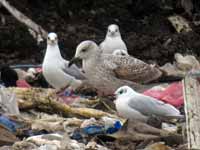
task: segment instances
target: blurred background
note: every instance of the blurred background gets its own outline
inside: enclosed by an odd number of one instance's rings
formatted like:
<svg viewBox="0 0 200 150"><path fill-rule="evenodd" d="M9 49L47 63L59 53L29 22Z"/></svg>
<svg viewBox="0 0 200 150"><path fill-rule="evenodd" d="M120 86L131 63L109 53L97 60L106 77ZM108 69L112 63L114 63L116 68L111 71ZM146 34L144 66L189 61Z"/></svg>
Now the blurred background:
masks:
<svg viewBox="0 0 200 150"><path fill-rule="evenodd" d="M127 45L129 53L134 56L148 62L156 62L160 65L174 60L174 52L191 53L197 56L200 56L200 26L194 23L200 20L200 0L116 0L36 0L7 0L10 4L48 32L55 32L58 34L59 44L63 57L69 60L74 54L77 44L84 40L93 40L99 44L104 39L108 25L112 23L118 24L123 38ZM0 4L0 64L14 64L25 63L34 64L42 62L46 46L46 40L38 44L28 30L27 26L20 22L14 17ZM188 32L177 33L177 32L167 18L175 13L186 18L192 28L192 31Z"/></svg>

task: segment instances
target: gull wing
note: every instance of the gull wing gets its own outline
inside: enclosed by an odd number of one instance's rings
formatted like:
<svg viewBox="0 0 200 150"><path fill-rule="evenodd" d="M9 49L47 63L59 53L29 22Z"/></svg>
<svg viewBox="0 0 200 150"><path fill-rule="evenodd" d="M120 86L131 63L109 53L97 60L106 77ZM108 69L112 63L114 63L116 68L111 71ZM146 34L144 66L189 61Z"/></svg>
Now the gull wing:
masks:
<svg viewBox="0 0 200 150"><path fill-rule="evenodd" d="M129 101L128 105L132 108L136 110L137 110L145 115L152 115L152 114L160 116L175 116L179 117L181 116L179 110L178 110L174 107L171 105L155 99L151 97L140 94L136 94L130 98Z"/></svg>
<svg viewBox="0 0 200 150"><path fill-rule="evenodd" d="M120 56L108 55L104 55L105 58L107 62L105 63L110 64L115 64L115 66L116 67L112 68L118 78L126 80L130 80L139 83L147 83L154 80L158 79L162 74L162 72L155 67L152 66L138 59L131 56Z"/></svg>
<svg viewBox="0 0 200 150"><path fill-rule="evenodd" d="M63 62L62 69L65 73L75 77L77 79L82 80L86 79L86 78L83 72L81 72L81 71L74 63L72 66L68 67L69 62L65 60Z"/></svg>

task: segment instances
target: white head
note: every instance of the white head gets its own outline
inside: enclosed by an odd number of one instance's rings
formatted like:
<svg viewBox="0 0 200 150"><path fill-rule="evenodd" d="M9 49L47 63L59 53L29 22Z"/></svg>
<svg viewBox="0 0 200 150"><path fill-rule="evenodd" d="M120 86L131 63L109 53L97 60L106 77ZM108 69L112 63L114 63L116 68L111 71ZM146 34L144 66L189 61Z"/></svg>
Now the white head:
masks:
<svg viewBox="0 0 200 150"><path fill-rule="evenodd" d="M128 52L125 50L121 49L118 49L114 50L112 54L116 56L129 56Z"/></svg>
<svg viewBox="0 0 200 150"><path fill-rule="evenodd" d="M128 97L136 93L133 89L128 86L123 86L119 88L115 91L114 96L115 94L116 98L123 97Z"/></svg>
<svg viewBox="0 0 200 150"><path fill-rule="evenodd" d="M58 38L56 33L52 32L48 34L47 39L47 45L53 45L51 46L56 45L58 44Z"/></svg>
<svg viewBox="0 0 200 150"><path fill-rule="evenodd" d="M84 59L86 59L93 56L93 54L99 53L98 52L98 51L100 52L99 48L95 42L88 40L81 42L77 47L76 49L75 58Z"/></svg>
<svg viewBox="0 0 200 150"><path fill-rule="evenodd" d="M115 24L111 24L110 26L109 24L107 31L107 35L105 36L110 37L116 37L120 36L121 38L121 35L119 30L119 26Z"/></svg>
<svg viewBox="0 0 200 150"><path fill-rule="evenodd" d="M101 53L100 49L99 48L95 42L88 40L82 42L77 46L75 56L70 60L69 65L70 66L80 60L87 60L87 59L96 57L97 55Z"/></svg>

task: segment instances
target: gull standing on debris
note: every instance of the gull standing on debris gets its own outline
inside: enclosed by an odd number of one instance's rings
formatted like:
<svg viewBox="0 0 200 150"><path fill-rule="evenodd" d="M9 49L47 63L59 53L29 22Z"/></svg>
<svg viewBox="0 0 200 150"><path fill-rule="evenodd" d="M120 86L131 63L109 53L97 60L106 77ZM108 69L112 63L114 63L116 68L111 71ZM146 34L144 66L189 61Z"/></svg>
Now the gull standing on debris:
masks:
<svg viewBox="0 0 200 150"><path fill-rule="evenodd" d="M183 117L180 113L180 111L173 106L165 103L149 96L144 95L139 93L135 91L131 88L127 86L123 86L118 89L117 89L115 93L114 93L116 97L115 103L117 111L121 116L126 118L129 119L134 119L142 121L147 121L149 117L150 116L154 115L162 117L182 118Z"/></svg>
<svg viewBox="0 0 200 150"><path fill-rule="evenodd" d="M77 47L76 52L74 58L70 61L70 65L74 63L77 59L82 59L83 69L85 73L85 75L89 83L102 94L105 95L109 95L114 93L116 89L124 85L128 85L132 87L134 87L134 89L139 89L143 88L139 83L146 83L150 81L154 80L160 77L162 73L156 68L149 65L140 60L133 57L127 56L117 56L109 54L102 54L101 51L95 42L91 41L87 40L89 41L84 41L80 43Z"/></svg>
<svg viewBox="0 0 200 150"><path fill-rule="evenodd" d="M103 53L111 54L117 49L121 49L125 51L127 51L127 49L126 45L122 39L121 36L118 25L114 24L112 24L108 26L107 33L105 39L100 45L100 49L101 49Z"/></svg>
<svg viewBox="0 0 200 150"><path fill-rule="evenodd" d="M43 72L43 74L45 78L50 85L58 90L62 90L64 88L69 86L73 88L71 89L75 89L77 88L82 84L81 79L83 79L85 78L83 74L79 69L79 68L74 65L70 67L68 67L68 64L69 62L63 59L60 53L58 42L57 34L55 33L50 33L48 34L47 43L47 47L46 52L42 66Z"/></svg>

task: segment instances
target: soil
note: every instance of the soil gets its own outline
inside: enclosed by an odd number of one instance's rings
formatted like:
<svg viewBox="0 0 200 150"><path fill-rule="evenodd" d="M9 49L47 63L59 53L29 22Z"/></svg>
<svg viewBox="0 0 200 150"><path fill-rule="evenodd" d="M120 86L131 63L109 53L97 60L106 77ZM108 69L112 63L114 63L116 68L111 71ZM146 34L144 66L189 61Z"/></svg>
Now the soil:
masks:
<svg viewBox="0 0 200 150"><path fill-rule="evenodd" d="M8 0L11 4L34 21L42 26L45 30L49 32L53 31L57 33L59 37L59 45L63 55L66 59L70 59L74 54L77 44L84 40L88 39L93 40L99 44L104 39L107 26L112 23L115 23L119 25L122 36L127 45L130 54L147 62L156 62L160 65L174 60L174 53L179 52L186 54L191 53L200 57L200 27L193 24L194 17L199 14L200 6L200 2L197 0L193 0L194 8L191 15L187 14L184 9L180 5L180 1L168 0L161 1L159 0L102 0L101 1L95 0L58 0L12 0ZM25 63L34 64L42 62L46 46L46 41L37 46L37 43L29 33L26 26L20 23L2 7L0 7L0 63L14 64ZM178 14L186 18L189 22L193 30L192 32L178 34L166 18L174 14ZM171 42L167 45L164 43L171 38Z"/></svg>

